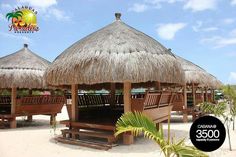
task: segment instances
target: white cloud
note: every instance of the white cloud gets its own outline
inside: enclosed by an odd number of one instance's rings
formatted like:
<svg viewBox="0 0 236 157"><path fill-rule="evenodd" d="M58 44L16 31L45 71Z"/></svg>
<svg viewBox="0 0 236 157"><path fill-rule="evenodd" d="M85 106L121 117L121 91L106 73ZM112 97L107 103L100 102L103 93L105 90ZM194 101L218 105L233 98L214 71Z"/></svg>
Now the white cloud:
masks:
<svg viewBox="0 0 236 157"><path fill-rule="evenodd" d="M59 21L70 21L71 17L66 14L65 11L62 10L57 8L56 5L58 4L57 0L19 0L17 1L21 4L27 4L36 8L37 9L44 19L53 17L54 18Z"/></svg>
<svg viewBox="0 0 236 157"><path fill-rule="evenodd" d="M129 8L128 11L131 11L139 13L142 12L146 11L148 8L149 7L145 4L142 4L136 3L132 5L133 6Z"/></svg>
<svg viewBox="0 0 236 157"><path fill-rule="evenodd" d="M232 45L236 45L236 30L232 30L234 31L231 31L229 36L225 37L221 36L214 36L209 38L205 38L200 41L203 44L209 44L213 45L214 48L220 48Z"/></svg>
<svg viewBox="0 0 236 157"><path fill-rule="evenodd" d="M32 6L35 7L42 8L40 9L45 9L49 7L57 4L57 0L18 0L19 3L27 3Z"/></svg>
<svg viewBox="0 0 236 157"><path fill-rule="evenodd" d="M222 20L223 24L227 25L231 24L235 22L235 19L231 18L226 18Z"/></svg>
<svg viewBox="0 0 236 157"><path fill-rule="evenodd" d="M231 5L236 5L236 0L232 0L231 3Z"/></svg>
<svg viewBox="0 0 236 157"><path fill-rule="evenodd" d="M184 6L184 9L189 9L193 11L194 12L207 10L211 10L216 8L217 4L217 0L188 0Z"/></svg>
<svg viewBox="0 0 236 157"><path fill-rule="evenodd" d="M214 31L218 30L218 27L205 27L207 28L203 28L202 31L207 32Z"/></svg>
<svg viewBox="0 0 236 157"><path fill-rule="evenodd" d="M166 23L168 24L163 24L159 25L157 29L156 30L157 34L163 39L167 40L171 40L174 39L175 36L178 31L182 29L186 26L186 23Z"/></svg>
<svg viewBox="0 0 236 157"><path fill-rule="evenodd" d="M226 55L230 57L236 57L236 51L234 52L227 52Z"/></svg>
<svg viewBox="0 0 236 157"><path fill-rule="evenodd" d="M65 12L61 10L54 8L53 8L49 10L49 14L53 16L59 21L70 21L71 18L65 14Z"/></svg>
<svg viewBox="0 0 236 157"><path fill-rule="evenodd" d="M177 2L181 2L186 0L144 0L143 2L139 3L135 3L127 10L130 11L136 12L138 13L146 11L150 9L160 9L164 3L173 4Z"/></svg>
<svg viewBox="0 0 236 157"><path fill-rule="evenodd" d="M201 27L202 27L203 22L201 21L197 21L195 26L192 27L195 32L199 32Z"/></svg>
<svg viewBox="0 0 236 157"><path fill-rule="evenodd" d="M231 84L236 84L236 72L230 72L229 78L228 79L228 83Z"/></svg>
<svg viewBox="0 0 236 157"><path fill-rule="evenodd" d="M236 37L236 29L234 29L230 32L230 36L235 37Z"/></svg>
<svg viewBox="0 0 236 157"><path fill-rule="evenodd" d="M1 32L0 31L0 36L7 38L15 39L15 40L19 41L23 41L23 43L32 43L32 40L29 38L25 36L19 35L14 35L9 33Z"/></svg>

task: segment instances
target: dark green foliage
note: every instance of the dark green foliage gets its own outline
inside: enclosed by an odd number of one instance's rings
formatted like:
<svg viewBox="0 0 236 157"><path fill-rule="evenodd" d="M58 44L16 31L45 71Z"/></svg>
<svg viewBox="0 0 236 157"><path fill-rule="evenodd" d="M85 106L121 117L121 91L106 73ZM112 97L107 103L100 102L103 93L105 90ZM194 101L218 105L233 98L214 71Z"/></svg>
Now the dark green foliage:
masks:
<svg viewBox="0 0 236 157"><path fill-rule="evenodd" d="M185 139L180 139L182 140L177 141L173 138L170 142L164 138L163 129L161 126L157 131L156 125L153 121L141 113L139 112L133 112L135 113L130 112L130 113L123 114L117 122L116 126L117 130L115 134L116 136L125 132L131 132L135 137L143 133L144 137L152 140L156 142L160 147L165 156L168 157L174 156L181 157L207 157L208 155L199 150L192 146L189 146L185 144Z"/></svg>

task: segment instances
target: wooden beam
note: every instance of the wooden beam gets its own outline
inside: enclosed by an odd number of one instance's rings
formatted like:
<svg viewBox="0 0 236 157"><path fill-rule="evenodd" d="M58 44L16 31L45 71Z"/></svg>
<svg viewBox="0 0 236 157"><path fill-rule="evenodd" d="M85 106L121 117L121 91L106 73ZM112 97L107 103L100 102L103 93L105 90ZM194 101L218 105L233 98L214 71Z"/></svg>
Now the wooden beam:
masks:
<svg viewBox="0 0 236 157"><path fill-rule="evenodd" d="M29 92L29 96L32 96L33 91L31 90L33 89L29 89L28 92Z"/></svg>
<svg viewBox="0 0 236 157"><path fill-rule="evenodd" d="M193 101L193 105L195 108L196 102L196 90L193 82L192 85L192 89Z"/></svg>
<svg viewBox="0 0 236 157"><path fill-rule="evenodd" d="M186 86L187 86L186 83L183 87L183 92L184 100L184 104L183 108L184 106L183 118L183 122L188 122L188 118L187 107L187 90Z"/></svg>
<svg viewBox="0 0 236 157"><path fill-rule="evenodd" d="M27 116L27 120L28 122L32 122L33 121L33 117L34 116L31 115ZM32 96L33 92L32 88L31 90L30 88L28 91L29 96Z"/></svg>
<svg viewBox="0 0 236 157"><path fill-rule="evenodd" d="M131 83L129 82L125 82L124 85L124 93L123 91L124 95L124 113L131 112Z"/></svg>
<svg viewBox="0 0 236 157"><path fill-rule="evenodd" d="M205 102L208 102L207 91L208 93L208 88L206 86L205 89Z"/></svg>
<svg viewBox="0 0 236 157"><path fill-rule="evenodd" d="M79 113L78 108L78 86L77 84L73 84L72 86L71 84L71 93L72 99L71 114L71 121L78 121L78 111Z"/></svg>
<svg viewBox="0 0 236 157"><path fill-rule="evenodd" d="M16 110L16 106L17 92L17 88L16 87L12 87L11 96L11 115L15 115ZM12 121L10 123L10 128L16 128L17 127L16 118L14 117Z"/></svg>
<svg viewBox="0 0 236 157"><path fill-rule="evenodd" d="M158 81L156 81L156 90L161 90L161 83Z"/></svg>
<svg viewBox="0 0 236 157"><path fill-rule="evenodd" d="M212 90L212 98L213 104L215 101L215 92L213 88Z"/></svg>
<svg viewBox="0 0 236 157"><path fill-rule="evenodd" d="M202 102L204 102L204 91L201 87L201 97L202 95L201 99L202 97Z"/></svg>
<svg viewBox="0 0 236 157"><path fill-rule="evenodd" d="M123 90L124 98L124 113L131 112L131 83L129 82L124 82L124 92ZM133 135L129 132L127 132L123 134L123 143L127 145L133 144L134 140L134 139Z"/></svg>
<svg viewBox="0 0 236 157"><path fill-rule="evenodd" d="M110 90L111 99L109 100L111 100L110 105L113 106L115 105L116 92L116 88L115 83L111 83Z"/></svg>
<svg viewBox="0 0 236 157"><path fill-rule="evenodd" d="M54 90L50 90L50 95L54 96L55 95L55 91Z"/></svg>

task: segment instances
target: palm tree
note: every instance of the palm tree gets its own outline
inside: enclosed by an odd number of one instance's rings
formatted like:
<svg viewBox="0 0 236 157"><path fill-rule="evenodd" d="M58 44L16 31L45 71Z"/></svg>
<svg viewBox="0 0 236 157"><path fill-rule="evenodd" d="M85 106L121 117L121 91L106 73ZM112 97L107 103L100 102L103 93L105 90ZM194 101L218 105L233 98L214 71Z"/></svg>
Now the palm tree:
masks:
<svg viewBox="0 0 236 157"><path fill-rule="evenodd" d="M22 11L17 11L15 12L11 12L6 14L6 18L8 19L8 22L11 17L12 19L12 24L14 24L17 19L18 21L19 17L22 17L23 13Z"/></svg>
<svg viewBox="0 0 236 157"><path fill-rule="evenodd" d="M117 132L116 130L115 136L119 136L118 135L126 132L130 132L135 136L137 136L143 133L144 137L155 141L160 147L165 157L177 156L178 157L207 157L208 155L199 150L192 146L187 146L185 143L185 139L180 140L178 141L172 140L171 142L167 140L165 140L163 132L163 128L161 126L157 131L156 125L153 121L141 113L139 112L128 112L130 113L123 114L117 122L116 126Z"/></svg>

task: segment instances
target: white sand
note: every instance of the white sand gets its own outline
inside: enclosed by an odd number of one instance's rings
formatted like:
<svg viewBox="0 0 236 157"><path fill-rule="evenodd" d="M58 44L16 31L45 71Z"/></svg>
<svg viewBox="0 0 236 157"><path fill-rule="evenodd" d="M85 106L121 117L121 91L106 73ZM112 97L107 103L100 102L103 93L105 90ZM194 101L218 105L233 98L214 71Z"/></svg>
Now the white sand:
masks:
<svg viewBox="0 0 236 157"><path fill-rule="evenodd" d="M104 151L83 147L57 143L53 140L54 134L53 130L49 124L49 116L33 116L34 120L32 123L28 123L24 122L22 118L18 118L18 122L21 126L16 129L0 129L0 157L17 157L15 156L24 157L91 157L109 157L114 156L118 157L129 156L142 157L140 156L156 157L161 156L159 147L153 142L149 140L140 137L135 139L135 144L129 146L121 145L114 147L108 151ZM228 148L228 140L227 138L222 147L216 151L209 153L211 157L236 157L236 132L231 130L231 134L232 144L233 151L230 152ZM189 129L192 123L181 123L181 117L177 116L174 116L174 121L171 125L172 133L178 138L186 137L187 140L189 137ZM67 115L66 108L64 107L61 114L57 115L57 120L68 119ZM58 125L56 132L59 136L61 130L64 126ZM164 126L165 132L167 132L167 127L165 123ZM189 139L186 143L191 143Z"/></svg>

